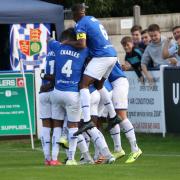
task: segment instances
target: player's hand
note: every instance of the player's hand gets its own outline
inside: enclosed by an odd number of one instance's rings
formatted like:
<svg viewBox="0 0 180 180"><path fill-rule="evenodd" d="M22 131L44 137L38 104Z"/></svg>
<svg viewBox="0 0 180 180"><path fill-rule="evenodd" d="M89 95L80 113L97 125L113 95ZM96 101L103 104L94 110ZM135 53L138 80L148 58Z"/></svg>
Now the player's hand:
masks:
<svg viewBox="0 0 180 180"><path fill-rule="evenodd" d="M121 66L124 71L126 71L126 66L127 65L123 64Z"/></svg>
<svg viewBox="0 0 180 180"><path fill-rule="evenodd" d="M129 68L126 64L122 64L121 66L124 71L125 71L129 70Z"/></svg>

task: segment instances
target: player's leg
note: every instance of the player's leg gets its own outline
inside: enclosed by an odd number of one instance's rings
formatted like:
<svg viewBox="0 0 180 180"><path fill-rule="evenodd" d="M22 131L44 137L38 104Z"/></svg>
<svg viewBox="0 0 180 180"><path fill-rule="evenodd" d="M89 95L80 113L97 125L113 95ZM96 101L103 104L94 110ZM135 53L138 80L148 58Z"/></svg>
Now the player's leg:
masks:
<svg viewBox="0 0 180 180"><path fill-rule="evenodd" d="M132 124L129 120L127 116L128 100L128 96L129 84L127 79L125 78L120 78L113 82L112 81L113 89L113 101L116 111L118 115L121 119L121 121L120 125L124 132L126 137L128 140L130 144L131 148L131 153L127 161L125 162L129 163L134 162L137 158L142 153L138 146L136 142L136 138L134 128Z"/></svg>
<svg viewBox="0 0 180 180"><path fill-rule="evenodd" d="M52 121L50 117L49 119L42 119L42 123L41 136L41 142L43 150L45 160L44 164L45 162L45 165L50 165L51 160L50 145L51 139L50 141L51 125Z"/></svg>
<svg viewBox="0 0 180 180"><path fill-rule="evenodd" d="M94 83L96 79L97 80L101 80L102 78L107 72L110 68L114 66L114 65L117 60L118 59L114 57L110 58L108 57L107 61L106 58L92 58L92 59L87 66L84 72L84 74L82 80L80 84L80 89L81 103L84 119L85 124L80 128L76 134L77 135L87 130L88 129L93 127L93 125L90 120L90 93L88 88L90 84Z"/></svg>
<svg viewBox="0 0 180 180"><path fill-rule="evenodd" d="M123 157L125 154L124 150L122 148L121 143L120 128L119 124L117 124L112 128L110 129L110 133L111 137L113 140L114 146L114 150L113 154L116 159Z"/></svg>
<svg viewBox="0 0 180 180"><path fill-rule="evenodd" d="M110 163L114 160L110 152L106 142L103 135L102 134L97 128L98 127L92 127L86 131L86 133L91 139L95 147L95 149L99 157L99 154L104 156L106 158L102 160L104 161L100 161L99 163L109 162ZM91 95L92 99L91 100L91 119L93 122L97 122L98 120L98 105L100 100L100 96L98 92L96 91L94 91ZM84 132L83 134L85 134Z"/></svg>
<svg viewBox="0 0 180 180"><path fill-rule="evenodd" d="M111 72L114 66L117 61L117 58L109 57L107 57L103 59L102 62L104 61L105 64L105 61L111 61L111 63L110 63L108 68L106 70L106 72L105 72L100 80L95 82L96 84L97 91L98 89L101 97L101 100L106 107L107 107L108 113L110 117L109 122L109 127L108 127L109 129L113 127L117 124L120 123L120 120L118 116L117 115L112 102L112 99L111 99L107 90L103 85L104 85L104 81L109 77L109 75ZM103 67L103 64L102 65Z"/></svg>
<svg viewBox="0 0 180 180"><path fill-rule="evenodd" d="M89 154L89 149L87 145L86 141L83 135L81 133L79 136L78 134L78 139L77 146L79 149L81 153L81 157L82 157L80 160L80 164L93 164L94 162L92 158L91 157L90 152Z"/></svg>
<svg viewBox="0 0 180 180"><path fill-rule="evenodd" d="M113 154L116 159L123 157L125 154L125 153L121 146L121 142L120 129L119 123L117 124L116 125L112 127L111 125L108 125L108 127L111 137L113 141L114 146L114 150ZM107 118L108 118L108 115L107 106L104 110L103 114L102 115ZM109 91L108 92L110 99L112 99L113 94L113 90ZM112 122L108 120L108 123L110 123Z"/></svg>
<svg viewBox="0 0 180 180"><path fill-rule="evenodd" d="M56 119L58 120L53 119L52 121L53 123L53 127L52 142L52 158L51 165L55 166L63 164L59 161L58 162L59 148L59 140L61 135L63 124L63 120Z"/></svg>
<svg viewBox="0 0 180 180"><path fill-rule="evenodd" d="M59 148L59 140L61 136L63 124L63 122L65 115L65 111L62 105L62 102L63 96L61 92L61 91L55 89L51 95L52 109L53 128L52 141L52 158L51 165L58 165L62 164L59 160L58 162Z"/></svg>
<svg viewBox="0 0 180 180"><path fill-rule="evenodd" d="M97 148L102 156L105 157L104 161L98 162L99 163L112 163L116 160L115 159L112 155L108 147L104 137L101 132L96 128L98 127L94 127L92 128L87 130L86 133L90 136L93 143Z"/></svg>
<svg viewBox="0 0 180 180"><path fill-rule="evenodd" d="M68 131L67 124L68 118L67 120L67 115L65 115L65 117L62 130L61 136L59 142L60 146L66 149L66 151L69 147L68 138Z"/></svg>
<svg viewBox="0 0 180 180"><path fill-rule="evenodd" d="M98 120L98 108L100 100L100 95L98 91L96 90L92 92L91 95L91 119L94 123L96 126L97 128ZM98 160L100 156L100 152L98 147L97 146L95 142L94 144L94 160Z"/></svg>
<svg viewBox="0 0 180 180"><path fill-rule="evenodd" d="M59 141L60 149L61 147L65 150L66 156L67 157L65 157L63 162L61 163L66 164L66 162L68 159L69 149L68 134L68 129L67 124L68 118L67 120L67 115L65 115L63 126L61 136Z"/></svg>
<svg viewBox="0 0 180 180"><path fill-rule="evenodd" d="M68 162L67 160L66 165L77 165L77 163L75 160L75 154L77 145L78 137L73 133L77 132L78 128L78 124L80 120L81 111L80 106L80 100L79 93L77 92L65 92L64 95L64 101L67 114L68 120L68 133L69 149Z"/></svg>
<svg viewBox="0 0 180 180"><path fill-rule="evenodd" d="M125 110L117 110L118 115L122 118L122 123L121 121L120 125L122 128L124 132L126 137L128 140L130 144L131 150L131 152L126 162L127 163L131 163L135 161L142 153L142 152L138 146L137 144L136 137L133 125L132 124L129 120L127 116L127 111Z"/></svg>
<svg viewBox="0 0 180 180"><path fill-rule="evenodd" d="M95 159L97 164L108 163L112 163L116 160L115 159L110 152L107 144L105 139L103 135L97 128L98 127L94 127L92 128L87 130L86 133L91 139L94 145L95 150L94 159ZM93 117L92 115L91 117L92 121L96 122L98 121L98 117L97 114L94 113ZM101 158L102 157L104 158Z"/></svg>
<svg viewBox="0 0 180 180"><path fill-rule="evenodd" d="M40 117L42 120L41 138L41 142L43 150L45 161L45 165L50 165L51 158L50 147L50 136L52 124L51 117L51 110L50 95L51 92L47 92L43 93L40 93L39 96L39 101Z"/></svg>
<svg viewBox="0 0 180 180"><path fill-rule="evenodd" d="M108 112L109 116L110 116L108 125L108 129L110 129L115 126L115 125L120 123L120 120L116 113L116 112L113 105L111 97L109 96L109 92L107 90L104 86L104 83L106 79L103 77L100 81L96 81L95 84L96 87L100 94L102 103L103 103Z"/></svg>

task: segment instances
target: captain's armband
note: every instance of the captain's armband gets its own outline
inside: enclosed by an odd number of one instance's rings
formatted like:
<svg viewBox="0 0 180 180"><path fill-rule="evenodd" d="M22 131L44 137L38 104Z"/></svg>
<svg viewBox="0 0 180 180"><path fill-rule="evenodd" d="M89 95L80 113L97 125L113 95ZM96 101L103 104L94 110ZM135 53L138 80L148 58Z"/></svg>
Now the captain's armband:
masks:
<svg viewBox="0 0 180 180"><path fill-rule="evenodd" d="M84 39L86 39L86 34L84 33L78 33L76 36L77 40Z"/></svg>

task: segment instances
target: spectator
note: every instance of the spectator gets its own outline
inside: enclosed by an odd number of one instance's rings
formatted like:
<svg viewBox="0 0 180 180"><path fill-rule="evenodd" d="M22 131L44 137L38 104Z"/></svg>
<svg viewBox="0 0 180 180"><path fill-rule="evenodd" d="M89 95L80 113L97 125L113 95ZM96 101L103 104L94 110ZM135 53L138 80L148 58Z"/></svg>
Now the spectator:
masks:
<svg viewBox="0 0 180 180"><path fill-rule="evenodd" d="M167 58L174 57L177 59L176 64L178 66L180 66L180 47L179 49L180 45L180 26L176 26L172 28L172 32L175 40L177 41L170 47L170 42L171 44L172 37L170 37L165 41L163 49L163 54L162 52L163 58Z"/></svg>
<svg viewBox="0 0 180 180"><path fill-rule="evenodd" d="M146 29L142 31L141 34L142 43L144 44L144 51L145 49L147 46L147 44L148 46L151 41L151 38L150 37L147 29ZM147 67L150 68L154 67L153 66L153 62L151 58L150 62L149 62Z"/></svg>
<svg viewBox="0 0 180 180"><path fill-rule="evenodd" d="M121 67L125 70L128 70L128 68L130 64L133 68L139 79L143 84L144 82L144 78L141 72L142 71L141 66L141 60L142 54L141 50L135 47L134 46L132 38L129 36L125 36L121 41L121 43L126 53L125 60L125 65L124 65Z"/></svg>
<svg viewBox="0 0 180 180"><path fill-rule="evenodd" d="M141 38L143 45L144 43L145 49L150 42L151 42L151 38L150 37L147 29L146 29L142 31L141 34Z"/></svg>
<svg viewBox="0 0 180 180"><path fill-rule="evenodd" d="M144 74L147 78L150 84L154 82L152 75L148 72L147 68L148 64L150 61L152 59L154 67L157 68L161 65L164 64L170 65L171 61L172 60L173 63L173 59L165 59L162 58L162 50L164 43L166 39L165 37L161 36L160 27L156 24L151 24L148 28L148 32L150 36L151 40L151 42L147 47L145 50L141 60L141 66Z"/></svg>
<svg viewBox="0 0 180 180"><path fill-rule="evenodd" d="M131 33L134 45L134 46L139 48L143 50L144 50L146 46L144 44L141 39L141 35L142 27L138 25L134 25L131 29Z"/></svg>

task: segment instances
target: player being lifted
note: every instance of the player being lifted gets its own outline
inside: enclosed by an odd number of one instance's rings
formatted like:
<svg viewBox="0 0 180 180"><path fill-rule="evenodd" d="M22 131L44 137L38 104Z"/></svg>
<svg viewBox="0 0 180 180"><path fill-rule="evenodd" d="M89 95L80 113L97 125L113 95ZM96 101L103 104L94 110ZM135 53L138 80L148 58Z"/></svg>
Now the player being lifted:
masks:
<svg viewBox="0 0 180 180"><path fill-rule="evenodd" d="M114 65L117 61L117 55L115 50L113 46L108 39L108 36L106 31L102 24L94 17L85 15L85 9L86 7L82 4L75 4L72 8L73 18L76 23L75 27L76 37L76 41L67 41L63 43L68 44L80 49L86 48L86 46L89 48L91 60L87 66L84 72L82 80L80 84L80 91L81 103L84 119L84 123L82 127L77 131L75 135L77 135L87 130L87 129L91 129L94 125L91 120L90 111L90 93L88 87L96 81L96 88L98 89L104 104L108 107L110 118L111 126L113 126L120 122L120 121L115 111L111 100L107 94L108 94L107 90L103 86L105 79L107 79Z"/></svg>

